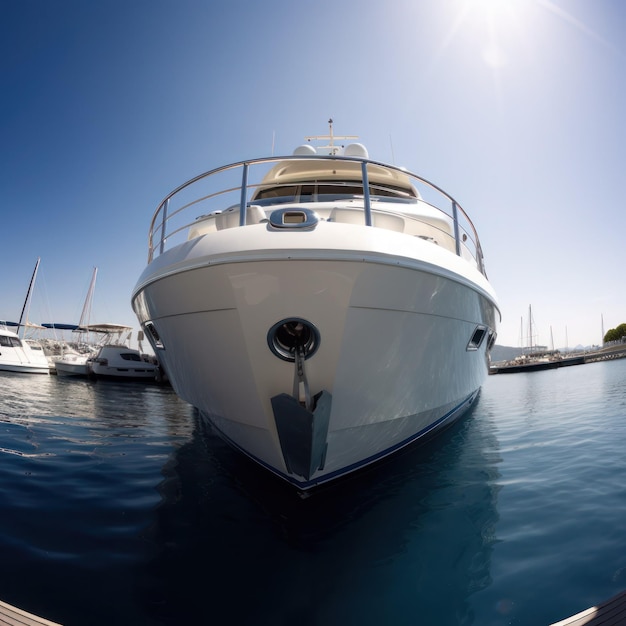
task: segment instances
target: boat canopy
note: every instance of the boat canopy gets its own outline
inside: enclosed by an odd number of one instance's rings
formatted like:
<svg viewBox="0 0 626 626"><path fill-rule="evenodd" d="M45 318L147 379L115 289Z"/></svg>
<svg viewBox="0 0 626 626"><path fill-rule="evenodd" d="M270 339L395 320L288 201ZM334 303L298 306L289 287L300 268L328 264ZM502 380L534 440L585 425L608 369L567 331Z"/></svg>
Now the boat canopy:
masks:
<svg viewBox="0 0 626 626"><path fill-rule="evenodd" d="M41 325L45 328L49 329L66 330L71 330L73 331L79 328L77 324L57 323L44 323Z"/></svg>
<svg viewBox="0 0 626 626"><path fill-rule="evenodd" d="M101 323L97 324L92 324L81 326L76 327L77 332L85 332L108 333L114 334L116 333L120 333L132 330L132 327L125 325L110 323Z"/></svg>
<svg viewBox="0 0 626 626"><path fill-rule="evenodd" d="M42 330L49 327L29 322L21 323L9 321L0 321L0 325L7 327L21 327L33 329L38 329Z"/></svg>

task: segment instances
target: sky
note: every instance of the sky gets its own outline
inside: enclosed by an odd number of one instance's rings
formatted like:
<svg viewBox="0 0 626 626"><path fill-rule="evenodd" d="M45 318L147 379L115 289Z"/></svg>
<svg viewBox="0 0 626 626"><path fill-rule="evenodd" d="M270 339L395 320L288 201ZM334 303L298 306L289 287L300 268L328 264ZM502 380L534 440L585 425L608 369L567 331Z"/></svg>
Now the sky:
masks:
<svg viewBox="0 0 626 626"><path fill-rule="evenodd" d="M138 325L130 304L132 290L146 264L148 227L154 210L171 190L205 170L248 158L291 153L308 135L325 134L332 116L335 134L357 135L373 159L404 166L448 191L471 217L482 243L488 276L497 293L502 315L497 344L527 346L526 327L531 306L535 343L559 348L602 343L602 333L626 321L626 292L620 278L625 255L626 215L623 187L626 157L626 3L618 0L322 0L309 3L290 0L100 0L0 0L0 143L1 263L3 271L0 319L18 320L36 260L41 259L30 307L29 321L78 323L94 267L99 268L90 321Z"/></svg>

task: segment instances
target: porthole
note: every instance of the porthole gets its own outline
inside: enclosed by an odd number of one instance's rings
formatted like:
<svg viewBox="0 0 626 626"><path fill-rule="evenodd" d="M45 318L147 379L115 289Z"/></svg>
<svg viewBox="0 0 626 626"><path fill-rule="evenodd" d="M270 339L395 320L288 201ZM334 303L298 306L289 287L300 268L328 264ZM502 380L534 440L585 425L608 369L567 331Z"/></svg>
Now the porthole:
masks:
<svg viewBox="0 0 626 626"><path fill-rule="evenodd" d="M147 322L145 325L145 330L146 328L148 338L154 349L164 349L164 346L158 333L152 322Z"/></svg>
<svg viewBox="0 0 626 626"><path fill-rule="evenodd" d="M487 333L487 328L484 326L477 326L474 331L470 340L467 346L467 351L473 351L478 350L483 341L485 336Z"/></svg>

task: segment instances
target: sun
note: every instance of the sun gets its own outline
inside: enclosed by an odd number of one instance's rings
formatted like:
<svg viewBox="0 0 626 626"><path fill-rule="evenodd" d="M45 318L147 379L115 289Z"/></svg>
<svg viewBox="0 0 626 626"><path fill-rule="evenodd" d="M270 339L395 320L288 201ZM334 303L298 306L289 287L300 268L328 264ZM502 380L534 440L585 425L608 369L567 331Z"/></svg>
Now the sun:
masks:
<svg viewBox="0 0 626 626"><path fill-rule="evenodd" d="M508 64L507 45L523 30L526 14L529 6L534 0L459 0L457 6L456 17L449 40L460 30L469 29L475 33L480 41L480 54L483 62L488 66L494 69L501 68Z"/></svg>
<svg viewBox="0 0 626 626"><path fill-rule="evenodd" d="M511 14L511 12L518 14L521 9L523 9L524 5L528 5L529 0L464 0L464 5L468 11L484 15L494 16L498 17L504 15Z"/></svg>

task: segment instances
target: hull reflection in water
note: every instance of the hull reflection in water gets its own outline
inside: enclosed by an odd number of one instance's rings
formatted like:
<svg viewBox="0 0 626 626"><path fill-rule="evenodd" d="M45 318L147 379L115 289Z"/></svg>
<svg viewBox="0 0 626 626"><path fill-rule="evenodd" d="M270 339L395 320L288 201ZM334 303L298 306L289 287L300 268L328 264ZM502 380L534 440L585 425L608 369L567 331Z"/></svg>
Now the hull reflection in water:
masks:
<svg viewBox="0 0 626 626"><path fill-rule="evenodd" d="M170 464L160 490L164 500L149 539L155 543L155 559L142 575L143 587L139 594L146 608L159 622L192 620L209 611L217 622L282 624L306 614L306 624L367 624L408 623L407 616L419 615L424 624L472 624L470 597L491 584L490 563L496 536L499 456L494 426L486 415L475 421L471 415L435 439L407 450L379 465L317 490L313 497L301 499L285 484L228 448L210 427L204 430L200 418L193 439L176 453L176 463ZM206 571L211 581L210 589L196 571ZM241 603L241 589L245 589L246 601Z"/></svg>

